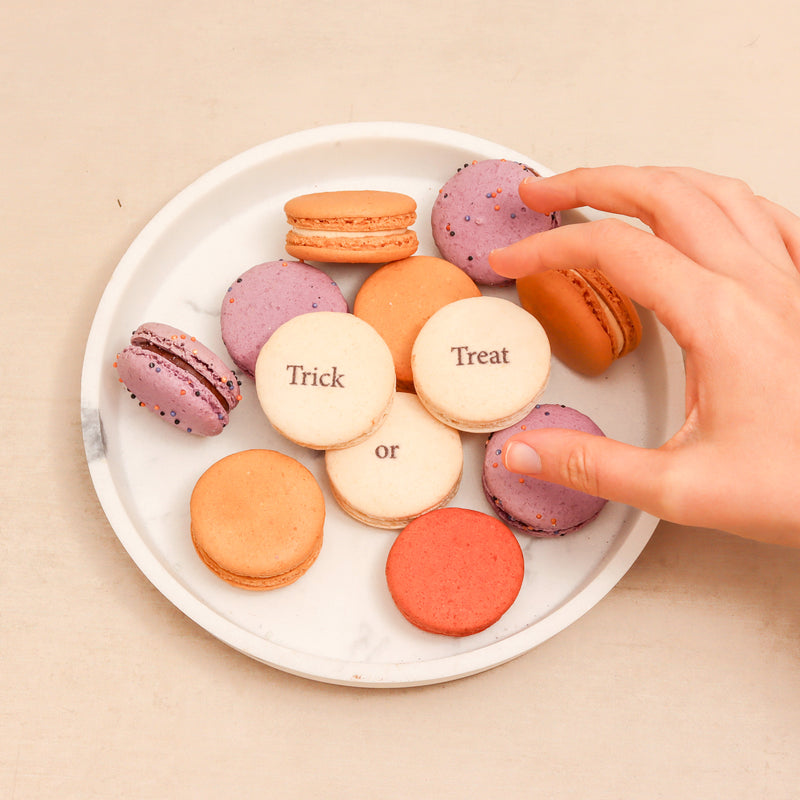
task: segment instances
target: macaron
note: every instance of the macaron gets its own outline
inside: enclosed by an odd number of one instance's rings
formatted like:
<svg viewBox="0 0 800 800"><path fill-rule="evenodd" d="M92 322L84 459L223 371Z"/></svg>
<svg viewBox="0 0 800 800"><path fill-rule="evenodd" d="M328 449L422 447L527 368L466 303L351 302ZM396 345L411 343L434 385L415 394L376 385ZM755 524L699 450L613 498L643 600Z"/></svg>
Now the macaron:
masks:
<svg viewBox="0 0 800 800"><path fill-rule="evenodd" d="M489 437L486 444L482 478L484 494L500 518L515 529L540 537L561 535L576 531L597 517L607 500L542 480L510 472L503 465L502 450L512 436L526 430L546 428L560 428L579 431L602 436L603 432L587 415L563 405L543 404L536 406L526 418L510 428L496 432Z"/></svg>
<svg viewBox="0 0 800 800"><path fill-rule="evenodd" d="M539 320L547 332L554 355L570 368L585 375L594 376L601 374L616 360L633 351L641 343L642 325L634 303L611 283L599 269L566 269L549 271L517 279L516 286L521 305Z"/></svg>
<svg viewBox="0 0 800 800"><path fill-rule="evenodd" d="M411 366L411 354L414 341L425 322L440 308L455 300L480 296L480 290L471 278L459 268L441 258L418 255L392 262L376 270L365 280L356 296L353 307L354 314L371 324L387 342L394 360L398 389L413 391L413 378Z"/></svg>
<svg viewBox="0 0 800 800"><path fill-rule="evenodd" d="M395 391L394 364L388 346L369 324L351 314L325 311L297 316L280 326L262 348L256 363L255 376L257 394L264 413L274 428L286 438L302 446L322 450L353 446L368 436L382 424L391 406Z"/></svg>
<svg viewBox="0 0 800 800"><path fill-rule="evenodd" d="M402 193L373 190L346 190L306 194L289 200L284 206L287 222L292 226L286 236L285 251L296 258L325 262L348 263L381 263L408 257L416 251L418 244L416 233L409 228L416 221L416 201Z"/></svg>
<svg viewBox="0 0 800 800"><path fill-rule="evenodd" d="M160 323L144 323L133 332L129 345L117 354L114 364L120 380L140 406L147 409L173 427L198 436L212 436L221 433L228 423L230 413L240 402L239 382L233 370L218 356L194 337L172 326Z"/></svg>
<svg viewBox="0 0 800 800"><path fill-rule="evenodd" d="M279 260L258 264L240 275L228 289L222 301L220 317L221 335L230 356L236 365L250 376L254 375L255 363L261 348L279 326L290 319L301 314L322 311L348 312L348 304L337 284L324 272L310 265L294 261Z"/></svg>
<svg viewBox="0 0 800 800"><path fill-rule="evenodd" d="M412 350L412 371L417 395L431 414L444 423L463 431L482 432L497 430L511 425L528 414L547 384L550 371L550 346L544 330L535 318L515 303L502 298L484 296L454 301L435 312L420 330Z"/></svg>
<svg viewBox="0 0 800 800"><path fill-rule="evenodd" d="M326 451L325 462L332 493L341 508L353 518L373 527L388 529L401 528L417 516L446 504L452 499L458 489L462 473L463 457L461 438L457 431L433 418L424 408L417 397L410 393L400 392L395 395L390 412L380 428L354 447Z"/></svg>
<svg viewBox="0 0 800 800"><path fill-rule="evenodd" d="M192 492L190 501L191 535L194 546L203 563L216 575L236 587L252 590L268 590L288 585L299 579L315 561L322 547L325 507L323 492L310 471L293 458L272 450L254 449L231 454L216 462L201 475Z"/></svg>
<svg viewBox="0 0 800 800"><path fill-rule="evenodd" d="M536 233L556 227L560 224L560 212L545 215L528 208L519 196L518 187L524 178L536 174L533 169L519 162L502 159L489 159L466 163L442 186L432 207L431 220L433 238L442 256L462 269L477 283L483 285L509 285L511 281L495 272L489 265L488 256L491 251Z"/></svg>
<svg viewBox="0 0 800 800"><path fill-rule="evenodd" d="M399 533L389 552L385 572L388 589L397 608L410 623L427 632L451 636L465 636L477 633L496 623L517 599L524 578L524 559L519 543L508 527L494 517L475 510L458 508L442 508L418 517Z"/></svg>

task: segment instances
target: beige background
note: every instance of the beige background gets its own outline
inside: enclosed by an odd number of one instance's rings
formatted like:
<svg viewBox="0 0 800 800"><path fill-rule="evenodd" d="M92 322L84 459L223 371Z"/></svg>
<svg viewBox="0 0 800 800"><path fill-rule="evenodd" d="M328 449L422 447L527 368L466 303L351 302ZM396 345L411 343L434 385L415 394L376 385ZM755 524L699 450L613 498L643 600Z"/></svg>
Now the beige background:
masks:
<svg viewBox="0 0 800 800"><path fill-rule="evenodd" d="M467 131L522 151L556 170L611 162L685 164L743 177L758 191L800 212L798 169L800 14L793 0L675 0L649 12L651 3L431 0L383 4L353 0L300 2L4 0L0 37L0 243L3 296L2 407L4 455L0 485L0 798L193 798L242 796L352 798L795 798L800 777L800 553L751 543L725 535L661 524L638 562L605 600L567 631L505 666L458 682L423 688L377 691L322 685L274 671L228 649L183 616L146 581L117 541L96 500L83 457L78 411L82 352L96 304L119 258L150 217L181 188L221 161L264 140L319 124L357 120L409 120Z"/></svg>

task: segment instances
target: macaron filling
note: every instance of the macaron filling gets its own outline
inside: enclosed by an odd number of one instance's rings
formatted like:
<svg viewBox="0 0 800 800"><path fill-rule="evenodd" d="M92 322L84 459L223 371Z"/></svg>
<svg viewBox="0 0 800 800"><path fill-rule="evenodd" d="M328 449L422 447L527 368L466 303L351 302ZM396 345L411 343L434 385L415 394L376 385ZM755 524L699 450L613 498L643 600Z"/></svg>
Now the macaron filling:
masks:
<svg viewBox="0 0 800 800"><path fill-rule="evenodd" d="M213 395L219 402L227 413L231 411L230 404L224 396L214 385L210 380L196 369L184 359L172 352L151 343L147 342L136 345L141 349L145 351L150 352L163 358L187 373L193 377Z"/></svg>

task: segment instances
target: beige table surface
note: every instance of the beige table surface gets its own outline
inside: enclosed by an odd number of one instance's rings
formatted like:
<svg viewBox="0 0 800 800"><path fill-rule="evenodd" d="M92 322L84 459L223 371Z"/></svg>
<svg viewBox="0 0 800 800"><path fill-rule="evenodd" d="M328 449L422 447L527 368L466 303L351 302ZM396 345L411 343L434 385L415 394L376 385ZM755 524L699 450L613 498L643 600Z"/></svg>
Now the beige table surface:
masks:
<svg viewBox="0 0 800 800"><path fill-rule="evenodd" d="M2 247L3 433L0 539L0 798L513 798L796 798L800 785L800 553L661 523L639 560L604 600L566 631L504 666L460 681L420 688L373 690L326 685L282 673L234 652L188 619L152 587L129 558L100 510L84 459L79 417L80 367L90 322L106 282L131 241L157 210L193 179L232 155L279 135L328 123L377 120L421 122L476 134L516 149L557 170L615 162L685 164L743 177L761 193L800 211L798 168L800 13L792 0L676 0L651 11L625 0L550 3L516 0L494 5L474 0L399 3L329 2L4 0L0 53L0 242Z"/></svg>

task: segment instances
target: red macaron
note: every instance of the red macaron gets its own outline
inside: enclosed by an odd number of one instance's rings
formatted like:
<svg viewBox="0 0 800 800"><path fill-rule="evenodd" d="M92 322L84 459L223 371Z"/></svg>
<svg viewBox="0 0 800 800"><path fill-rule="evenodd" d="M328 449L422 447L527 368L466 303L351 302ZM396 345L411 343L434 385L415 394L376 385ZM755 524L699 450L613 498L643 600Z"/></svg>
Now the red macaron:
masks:
<svg viewBox="0 0 800 800"><path fill-rule="evenodd" d="M464 636L477 633L496 623L511 606L519 593L524 575L524 559L519 543L509 528L496 518L475 510L459 508L441 508L420 516L407 525L397 537L388 555L385 572L389 591L397 607L407 620L424 631L451 636Z"/></svg>

